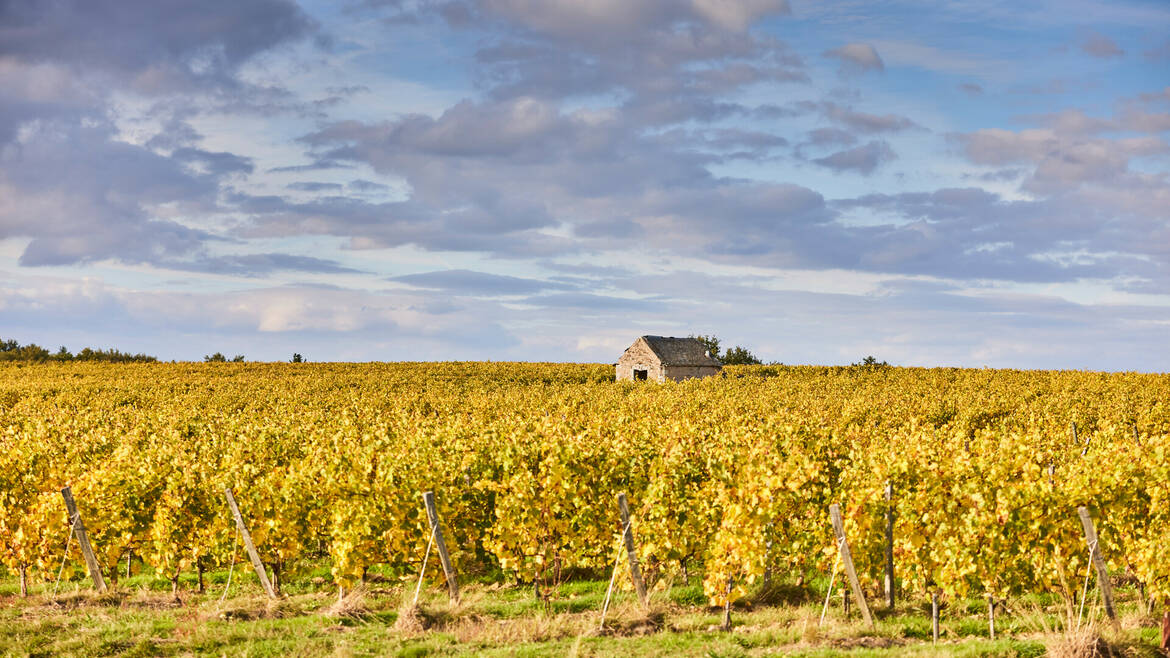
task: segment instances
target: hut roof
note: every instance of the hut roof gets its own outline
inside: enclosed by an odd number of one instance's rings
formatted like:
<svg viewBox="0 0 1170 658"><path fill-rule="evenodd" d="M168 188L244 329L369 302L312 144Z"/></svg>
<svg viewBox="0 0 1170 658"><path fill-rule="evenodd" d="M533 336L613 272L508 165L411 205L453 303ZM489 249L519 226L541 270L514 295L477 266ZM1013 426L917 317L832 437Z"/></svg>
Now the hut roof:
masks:
<svg viewBox="0 0 1170 658"><path fill-rule="evenodd" d="M698 366L717 367L722 366L721 362L711 356L704 345L694 338L687 338L652 336L642 336L647 344L665 365L686 366Z"/></svg>

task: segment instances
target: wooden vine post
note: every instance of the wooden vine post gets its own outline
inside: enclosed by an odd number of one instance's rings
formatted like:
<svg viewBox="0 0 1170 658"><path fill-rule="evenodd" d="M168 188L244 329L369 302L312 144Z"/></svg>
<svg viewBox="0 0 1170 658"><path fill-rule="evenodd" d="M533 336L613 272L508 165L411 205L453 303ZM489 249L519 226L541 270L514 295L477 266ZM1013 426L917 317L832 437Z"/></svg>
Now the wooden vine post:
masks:
<svg viewBox="0 0 1170 658"><path fill-rule="evenodd" d="M839 504L834 503L830 507L831 520L836 536L842 562L858 605L866 622L872 626L874 621L859 582L844 531Z"/></svg>
<svg viewBox="0 0 1170 658"><path fill-rule="evenodd" d="M86 565L95 587L100 592L105 592L107 588L98 562L92 548L83 522L71 492L71 487L66 486L61 491L67 510L70 523L72 527L72 533L76 537L81 548Z"/></svg>
<svg viewBox="0 0 1170 658"><path fill-rule="evenodd" d="M243 540L252 565L268 597L272 599L278 598L253 542L234 497L230 487L226 487L224 491L239 532Z"/></svg>
<svg viewBox="0 0 1170 658"><path fill-rule="evenodd" d="M627 499L625 493L619 493L617 497L623 530L623 539L627 553L631 577L641 605L645 606L647 602L647 592L642 576L634 538L632 523L630 517Z"/></svg>
<svg viewBox="0 0 1170 658"><path fill-rule="evenodd" d="M1165 652L1170 652L1170 611L1168 611L1163 614L1161 629L1161 643L1160 648Z"/></svg>
<svg viewBox="0 0 1170 658"><path fill-rule="evenodd" d="M1119 624L1114 606L1112 589L1106 566L1102 557L1098 543L1098 537L1087 507L1081 506L1076 508L1084 530L1086 541L1090 549L1090 559L1096 572L1098 585L1101 593L1106 613L1115 627Z"/></svg>
<svg viewBox="0 0 1170 658"><path fill-rule="evenodd" d="M989 639L994 641L996 639L995 618L996 601L993 596L989 595L988 598L988 610L989 632Z"/></svg>
<svg viewBox="0 0 1170 658"><path fill-rule="evenodd" d="M439 554L444 574L448 587L450 599L457 603L460 597L456 573L446 545L432 491L428 491L423 494L427 514L431 529L434 534L434 542Z"/></svg>
<svg viewBox="0 0 1170 658"><path fill-rule="evenodd" d="M887 598L887 603L890 610L895 609L895 585L894 574L893 541L894 512L893 505L893 484L888 482L885 489L886 511L886 553L885 557L886 565L885 583Z"/></svg>
<svg viewBox="0 0 1170 658"><path fill-rule="evenodd" d="M932 638L933 643L938 642L940 632L939 625L940 620L939 615L940 610L939 603L939 596L937 592L932 592L931 597Z"/></svg>
<svg viewBox="0 0 1170 658"><path fill-rule="evenodd" d="M721 630L726 631L730 631L732 627L731 616L731 595L733 588L733 578L729 576L727 583L725 593L725 599L722 622L721 626Z"/></svg>

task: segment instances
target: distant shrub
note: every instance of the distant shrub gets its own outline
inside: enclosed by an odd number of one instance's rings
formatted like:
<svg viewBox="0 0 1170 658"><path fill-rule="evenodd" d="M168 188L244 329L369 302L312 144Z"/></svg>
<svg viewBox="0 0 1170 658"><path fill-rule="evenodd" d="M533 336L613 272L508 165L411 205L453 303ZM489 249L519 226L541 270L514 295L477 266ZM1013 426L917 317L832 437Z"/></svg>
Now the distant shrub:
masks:
<svg viewBox="0 0 1170 658"><path fill-rule="evenodd" d="M33 343L21 346L15 339L0 340L0 361L19 361L40 363L50 361L64 362L75 361L120 363L125 362L158 362L156 357L143 354L130 354L112 348L107 350L84 348L75 355L70 352L65 346L61 346L56 353L50 353L47 349Z"/></svg>

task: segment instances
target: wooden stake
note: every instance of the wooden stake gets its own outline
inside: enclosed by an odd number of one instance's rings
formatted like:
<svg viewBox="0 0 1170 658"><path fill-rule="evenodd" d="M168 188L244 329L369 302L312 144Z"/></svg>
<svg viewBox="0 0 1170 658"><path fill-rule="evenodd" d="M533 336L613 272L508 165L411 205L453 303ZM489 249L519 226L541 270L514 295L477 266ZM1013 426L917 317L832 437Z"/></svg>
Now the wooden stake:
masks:
<svg viewBox="0 0 1170 658"><path fill-rule="evenodd" d="M1133 438L1138 447L1142 446L1139 436L1138 429L1135 421L1132 425L1132 430Z"/></svg>
<svg viewBox="0 0 1170 658"><path fill-rule="evenodd" d="M19 567L20 583L20 596L25 599L28 595L27 565L22 563Z"/></svg>
<svg viewBox="0 0 1170 658"><path fill-rule="evenodd" d="M886 568L885 585L888 606L891 611L895 608L895 584L894 575L893 542L894 513L892 500L893 494L893 484L888 482L886 486L885 499L887 504L886 517Z"/></svg>
<svg viewBox="0 0 1170 658"><path fill-rule="evenodd" d="M1162 638L1160 648L1164 651L1170 651L1170 611L1164 613L1162 620L1161 633Z"/></svg>
<svg viewBox="0 0 1170 658"><path fill-rule="evenodd" d="M92 548L84 525L71 492L71 488L67 486L61 490L70 521L73 527L73 533L79 543L90 575L94 583L95 588L100 592L105 592L107 588L98 562Z"/></svg>
<svg viewBox="0 0 1170 658"><path fill-rule="evenodd" d="M450 600L459 602L459 591L456 572L447 549L435 503L433 492L429 491L423 494L425 506L432 531L435 536L435 545L439 553L444 575L448 585Z"/></svg>
<svg viewBox="0 0 1170 658"><path fill-rule="evenodd" d="M937 644L939 637L939 606L938 593L934 592L931 596L932 634L932 641Z"/></svg>
<svg viewBox="0 0 1170 658"><path fill-rule="evenodd" d="M231 488L225 488L225 494L227 499L238 529L242 537L252 565L267 595L272 599L277 598L274 588L269 580L264 566L260 559L233 495Z"/></svg>
<svg viewBox="0 0 1170 658"><path fill-rule="evenodd" d="M850 602L849 589L843 587L842 592L842 601L844 618L847 620L850 614L851 609Z"/></svg>
<svg viewBox="0 0 1170 658"><path fill-rule="evenodd" d="M996 605L994 597L989 595L988 598L989 632L989 640L996 640L995 619L995 609Z"/></svg>
<svg viewBox="0 0 1170 658"><path fill-rule="evenodd" d="M763 590L768 592L771 588L772 580L772 524L768 523L765 529L766 536L765 547L765 569L763 575Z"/></svg>
<svg viewBox="0 0 1170 658"><path fill-rule="evenodd" d="M725 631L730 631L732 626L731 623L731 601L730 596L733 586L733 578L729 577L726 587L723 619L721 628Z"/></svg>
<svg viewBox="0 0 1170 658"><path fill-rule="evenodd" d="M628 557L631 577L640 602L644 607L647 603L647 593L640 569L634 537L632 523L630 519L628 504L625 493L619 493L617 497L623 530L623 537Z"/></svg>
<svg viewBox="0 0 1170 658"><path fill-rule="evenodd" d="M843 523L839 505L835 503L830 506L831 520L836 536L841 557L855 597L866 623L872 626L874 622L859 582L844 531Z"/></svg>
<svg viewBox="0 0 1170 658"><path fill-rule="evenodd" d="M1075 421L1070 422L1071 431L1075 446L1076 445L1080 445L1080 442L1078 434L1077 427Z"/></svg>
<svg viewBox="0 0 1170 658"><path fill-rule="evenodd" d="M1090 550L1090 559L1096 571L1098 584L1103 600L1106 613L1115 627L1119 624L1113 603L1113 594L1105 563L1102 559L1094 524L1086 507L1080 505L1077 509Z"/></svg>

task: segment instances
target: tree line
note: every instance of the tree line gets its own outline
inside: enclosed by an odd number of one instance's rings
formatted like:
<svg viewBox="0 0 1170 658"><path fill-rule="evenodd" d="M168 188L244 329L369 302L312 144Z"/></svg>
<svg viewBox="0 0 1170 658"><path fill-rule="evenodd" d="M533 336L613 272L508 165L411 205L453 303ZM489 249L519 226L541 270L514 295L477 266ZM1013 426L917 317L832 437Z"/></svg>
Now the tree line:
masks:
<svg viewBox="0 0 1170 658"><path fill-rule="evenodd" d="M14 339L0 339L0 362L24 362L39 363L62 362L92 362L125 363L133 362L154 363L160 361L157 357L141 353L134 354L114 349L95 349L87 347L74 354L63 345L55 352L34 343L23 345ZM204 356L203 361L209 363L226 362L245 363L245 355L238 354L230 358L219 351L213 354ZM294 353L290 362L301 363L305 361L301 353Z"/></svg>
<svg viewBox="0 0 1170 658"><path fill-rule="evenodd" d="M57 352L51 352L47 349L34 343L22 345L15 339L0 340L0 361L45 362L59 362L82 361L121 363L128 362L158 362L157 357L144 354L133 354L115 349L95 349L87 347L74 354L62 345Z"/></svg>

